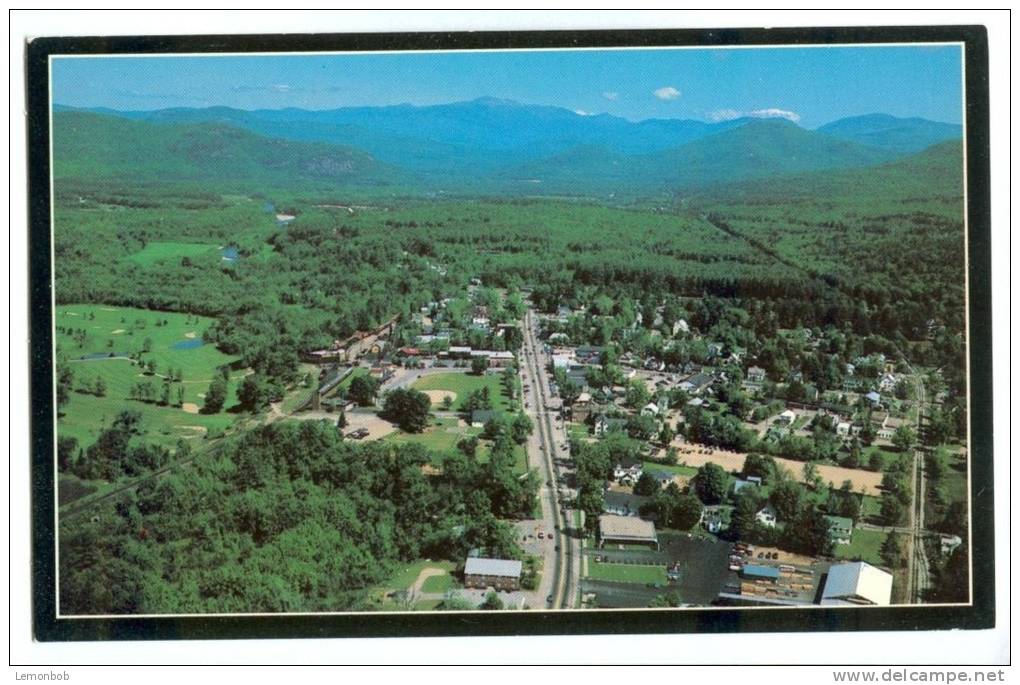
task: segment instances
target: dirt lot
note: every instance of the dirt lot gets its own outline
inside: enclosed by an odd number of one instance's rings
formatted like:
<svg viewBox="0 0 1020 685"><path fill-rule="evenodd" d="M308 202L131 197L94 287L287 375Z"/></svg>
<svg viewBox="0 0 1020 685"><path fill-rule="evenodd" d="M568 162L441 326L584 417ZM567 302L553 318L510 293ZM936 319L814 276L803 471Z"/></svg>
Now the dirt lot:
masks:
<svg viewBox="0 0 1020 685"><path fill-rule="evenodd" d="M397 430L394 425L372 413L353 412L346 412L347 425L343 432L347 434L360 428L365 428L370 432L364 440L373 440L381 438ZM320 411L310 411L297 413L287 418L297 420L329 420L335 423L339 414Z"/></svg>
<svg viewBox="0 0 1020 685"><path fill-rule="evenodd" d="M429 397L433 407L441 406L444 400L448 397L452 404L457 398L457 394L451 391L441 390L428 390L424 393Z"/></svg>
<svg viewBox="0 0 1020 685"><path fill-rule="evenodd" d="M741 471L746 454L674 442L679 452L679 460L691 467L699 467L709 462L714 462L728 471ZM874 496L880 496L881 473L826 465L817 465L818 475L827 483L831 481L838 488L845 480L850 480L855 491ZM795 479L802 481L804 462L780 458L775 458L776 463L788 470Z"/></svg>

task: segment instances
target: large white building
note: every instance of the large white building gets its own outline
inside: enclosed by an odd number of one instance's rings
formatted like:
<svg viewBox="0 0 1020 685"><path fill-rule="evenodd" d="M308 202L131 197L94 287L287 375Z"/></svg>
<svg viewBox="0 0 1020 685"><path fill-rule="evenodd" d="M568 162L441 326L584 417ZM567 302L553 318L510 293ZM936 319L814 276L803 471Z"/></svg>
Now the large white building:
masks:
<svg viewBox="0 0 1020 685"><path fill-rule="evenodd" d="M893 576L887 572L864 562L853 562L833 565L829 570L821 600L821 606L885 606L890 605Z"/></svg>

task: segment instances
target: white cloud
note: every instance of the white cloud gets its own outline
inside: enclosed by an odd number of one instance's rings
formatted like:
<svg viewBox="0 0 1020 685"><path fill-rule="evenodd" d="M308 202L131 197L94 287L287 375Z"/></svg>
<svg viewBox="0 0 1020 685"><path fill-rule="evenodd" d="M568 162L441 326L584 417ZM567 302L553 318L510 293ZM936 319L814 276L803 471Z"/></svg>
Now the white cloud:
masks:
<svg viewBox="0 0 1020 685"><path fill-rule="evenodd" d="M717 110L708 114L708 118L713 122L727 121L744 117L765 119L770 118L782 118L794 122L799 122L801 118L799 114L793 111L776 108L766 108L748 111L740 111L732 109L723 109Z"/></svg>
<svg viewBox="0 0 1020 685"><path fill-rule="evenodd" d="M275 84L271 86L271 89L277 92L287 92L291 90L290 86L286 84Z"/></svg>
<svg viewBox="0 0 1020 685"><path fill-rule="evenodd" d="M606 91L601 94L606 99L614 101L618 99L620 93L613 91Z"/></svg>
<svg viewBox="0 0 1020 685"><path fill-rule="evenodd" d="M574 113L580 116L594 116L594 113L589 111L578 109L573 110Z"/></svg>
<svg viewBox="0 0 1020 685"><path fill-rule="evenodd" d="M656 98L663 100L673 100L678 98L681 96L681 92L676 88L672 86L665 86L654 91L653 93Z"/></svg>

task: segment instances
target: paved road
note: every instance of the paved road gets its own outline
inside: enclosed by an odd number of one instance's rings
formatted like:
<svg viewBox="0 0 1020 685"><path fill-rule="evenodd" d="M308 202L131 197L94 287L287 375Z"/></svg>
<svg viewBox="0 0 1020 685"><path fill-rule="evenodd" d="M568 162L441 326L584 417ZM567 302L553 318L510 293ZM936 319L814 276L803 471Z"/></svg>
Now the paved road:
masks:
<svg viewBox="0 0 1020 685"><path fill-rule="evenodd" d="M536 426L529 448L529 466L537 466L545 483L539 492L543 516L548 531L553 533L555 545L552 556L547 552L542 585L550 584L548 608L573 608L579 585L579 545L577 540L566 533L568 528L566 514L559 500L559 484L565 477L572 466L565 427L556 412L547 409L551 396L547 366L548 358L538 340L536 317L530 309L524 319L524 343L521 351L523 383L529 388L525 391L525 407Z"/></svg>

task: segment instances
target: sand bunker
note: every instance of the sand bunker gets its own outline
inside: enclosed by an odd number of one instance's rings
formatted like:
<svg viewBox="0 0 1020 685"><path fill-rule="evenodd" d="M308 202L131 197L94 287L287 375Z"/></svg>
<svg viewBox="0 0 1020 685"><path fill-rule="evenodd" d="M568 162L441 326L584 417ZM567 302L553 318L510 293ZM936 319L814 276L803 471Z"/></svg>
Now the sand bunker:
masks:
<svg viewBox="0 0 1020 685"><path fill-rule="evenodd" d="M184 334L184 338L192 339L196 338L196 333L195 331L191 331Z"/></svg>
<svg viewBox="0 0 1020 685"><path fill-rule="evenodd" d="M125 333L125 329L117 329L112 331L111 330L111 335L116 335Z"/></svg>
<svg viewBox="0 0 1020 685"><path fill-rule="evenodd" d="M181 407L184 412L191 414L199 414L199 407L196 403L184 402Z"/></svg>
<svg viewBox="0 0 1020 685"><path fill-rule="evenodd" d="M204 426L198 425L180 425L176 427L181 430L192 431L194 434L181 436L186 439L192 439L204 436L208 433L208 429Z"/></svg>
<svg viewBox="0 0 1020 685"><path fill-rule="evenodd" d="M456 401L457 395L455 392L444 390L428 390L423 392L428 396L432 403L433 407L441 405L446 398L449 398L451 402Z"/></svg>

